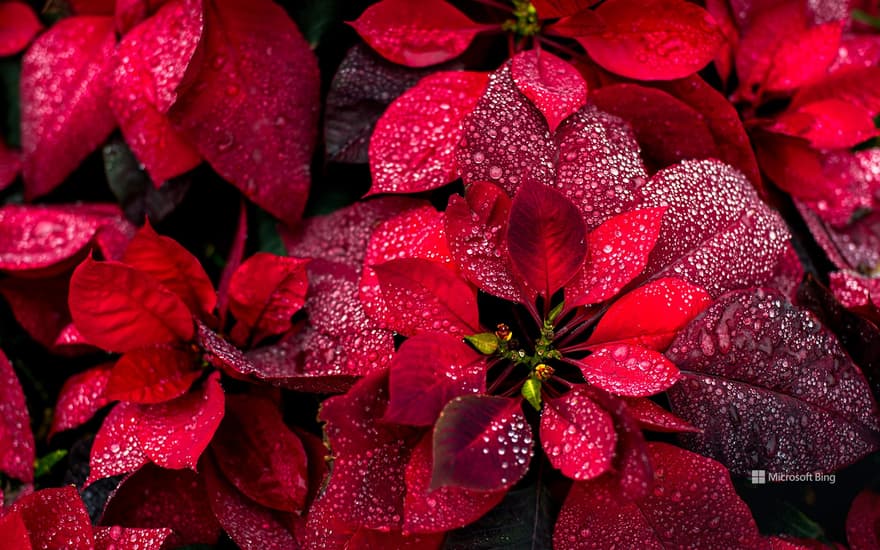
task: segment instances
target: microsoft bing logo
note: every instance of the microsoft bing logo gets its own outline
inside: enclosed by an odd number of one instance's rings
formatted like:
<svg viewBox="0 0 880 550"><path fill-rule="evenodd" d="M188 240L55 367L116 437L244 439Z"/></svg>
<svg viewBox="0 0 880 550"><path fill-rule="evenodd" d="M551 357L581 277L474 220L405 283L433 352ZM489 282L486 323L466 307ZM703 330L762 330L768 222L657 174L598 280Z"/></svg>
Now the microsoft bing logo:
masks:
<svg viewBox="0 0 880 550"><path fill-rule="evenodd" d="M766 470L751 470L750 479L752 484L766 484L767 480L766 475Z"/></svg>

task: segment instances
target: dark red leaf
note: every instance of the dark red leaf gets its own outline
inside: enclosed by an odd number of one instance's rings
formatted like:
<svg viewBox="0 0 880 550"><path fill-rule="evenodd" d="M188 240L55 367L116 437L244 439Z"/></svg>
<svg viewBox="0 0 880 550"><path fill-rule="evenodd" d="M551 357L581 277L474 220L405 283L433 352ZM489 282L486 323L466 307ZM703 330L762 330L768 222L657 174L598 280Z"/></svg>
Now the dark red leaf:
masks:
<svg viewBox="0 0 880 550"><path fill-rule="evenodd" d="M880 494L874 492L869 489L865 489L856 496L850 508L846 521L846 536L851 550L869 550L880 546Z"/></svg>
<svg viewBox="0 0 880 550"><path fill-rule="evenodd" d="M292 548L300 548L293 534L278 515L247 498L226 480L209 459L205 464L205 487L211 509L224 530L237 545L244 550L254 550Z"/></svg>
<svg viewBox="0 0 880 550"><path fill-rule="evenodd" d="M790 109L778 116L769 128L771 131L808 140L814 149L834 149L849 148L876 136L878 132L873 123L872 113L861 107L838 99L826 99L802 105L794 110Z"/></svg>
<svg viewBox="0 0 880 550"><path fill-rule="evenodd" d="M596 12L603 24L601 32L596 32L576 37L594 61L607 70L630 78L644 80L667 80L686 77L701 69L714 58L722 43L723 37L713 18L701 7L682 0L611 0L600 5Z"/></svg>
<svg viewBox="0 0 880 550"><path fill-rule="evenodd" d="M381 286L387 312L381 319L383 326L393 329L405 335L410 336L424 332L444 332L463 335L478 333L480 328L476 291L453 270L439 263L423 259L414 258L395 260L373 266Z"/></svg>
<svg viewBox="0 0 880 550"><path fill-rule="evenodd" d="M498 491L512 487L527 473L532 452L532 432L521 409L522 400L482 395L470 395L456 398L445 406L434 429L433 442L433 470L430 487L434 489L446 487L484 491Z"/></svg>
<svg viewBox="0 0 880 550"><path fill-rule="evenodd" d="M75 428L90 420L97 412L111 401L105 397L104 392L110 377L110 364L103 364L69 377L61 388L53 414L50 436L58 432Z"/></svg>
<svg viewBox="0 0 880 550"><path fill-rule="evenodd" d="M30 536L30 543L34 548L47 549L92 549L94 541L90 519L85 507L75 487L70 486L61 488L50 488L41 490L22 497L10 507L11 514L19 514Z"/></svg>
<svg viewBox="0 0 880 550"><path fill-rule="evenodd" d="M644 208L618 215L607 220L590 232L587 238L587 261L575 280L566 289L567 304L571 307L579 305L598 303L614 296L619 292L643 270L658 238L665 208Z"/></svg>
<svg viewBox="0 0 880 550"><path fill-rule="evenodd" d="M568 477L578 480L584 480L594 478L611 469L617 440L613 422L608 413L592 401L585 392L576 389L558 398L545 400L540 422L540 433L541 441L550 463Z"/></svg>
<svg viewBox="0 0 880 550"><path fill-rule="evenodd" d="M697 432L701 431L660 406L649 399L641 397L624 397L627 412L638 422L642 429L647 430L661 432Z"/></svg>
<svg viewBox="0 0 880 550"><path fill-rule="evenodd" d="M0 350L0 471L26 483L33 483L35 452L35 445L23 391L7 357Z"/></svg>
<svg viewBox="0 0 880 550"><path fill-rule="evenodd" d="M475 393L485 393L486 377L486 360L458 338L440 333L429 333L415 336L407 340L396 353L391 363L389 382L390 397L384 420L399 424L418 426L429 426L433 425L444 406L455 397Z"/></svg>
<svg viewBox="0 0 880 550"><path fill-rule="evenodd" d="M190 65L183 82L192 84L181 92L169 115L180 131L219 174L240 189L252 201L287 223L297 222L303 210L310 180L309 167L317 132L318 114L319 77L316 58L294 23L282 8L270 0L249 0L205 1L204 32L200 45L204 62Z"/></svg>
<svg viewBox="0 0 880 550"><path fill-rule="evenodd" d="M595 328L588 341L587 345L595 345L613 342L626 342L659 351L664 351L675 337L677 332L709 306L711 298L704 290L682 280L674 278L664 278L649 283L626 294L613 303Z"/></svg>
<svg viewBox="0 0 880 550"><path fill-rule="evenodd" d="M413 193L434 189L451 182L458 177L455 154L462 135L461 122L471 111L486 87L487 75L481 72L452 71L435 73L425 77L391 103L377 123L370 139L369 154L372 182L369 194L388 193Z"/></svg>
<svg viewBox="0 0 880 550"><path fill-rule="evenodd" d="M613 484L619 490L621 494L630 499L639 500L649 493L654 477L654 472L649 459L647 445L639 424L629 411L623 399L616 397L596 388L588 386L583 389L591 399L607 411L613 420L618 442L613 461Z"/></svg>
<svg viewBox="0 0 880 550"><path fill-rule="evenodd" d="M655 489L642 500L633 501L624 497L608 477L574 484L561 510L554 532L554 547L577 549L606 548L621 544L642 549L723 547L747 549L766 548L748 508L736 493L725 468L714 461L664 443L650 443L648 448L655 471Z"/></svg>
<svg viewBox="0 0 880 550"><path fill-rule="evenodd" d="M213 456L223 476L248 498L265 507L290 512L299 512L303 509L308 489L307 457L303 445L297 436L285 425L278 407L267 399L232 395L227 401L227 411L223 421L212 442Z"/></svg>
<svg viewBox="0 0 880 550"><path fill-rule="evenodd" d="M220 322L220 326L225 326L227 319L229 299L229 287L231 283L232 277L243 261L247 242L248 224L247 205L243 198L240 202L238 221L235 233L226 259L226 263L221 274L217 289L217 307L219 311Z"/></svg>
<svg viewBox="0 0 880 550"><path fill-rule="evenodd" d="M470 490L453 486L442 487L432 491L430 485L433 468L432 445L432 438L430 434L426 434L415 447L406 468L406 494L404 504L404 533L432 533L448 531L471 523L486 513L501 501L507 490L502 490L491 492Z"/></svg>
<svg viewBox="0 0 880 550"><path fill-rule="evenodd" d="M13 183L18 176L21 170L21 154L19 150L10 148L6 146L2 139L0 139L0 190L3 190ZM0 4L0 9L4 5L9 4Z"/></svg>
<svg viewBox="0 0 880 550"><path fill-rule="evenodd" d="M373 529L400 529L402 525L405 486L402 482L410 451L405 440L415 432L411 429L379 422L384 413L388 398L387 371L378 371L363 377L346 395L333 397L324 401L318 418L325 423L325 437L334 458L328 486L312 507L324 507L334 520L354 530L358 527Z"/></svg>
<svg viewBox="0 0 880 550"><path fill-rule="evenodd" d="M734 472L743 473L755 468L791 473L835 470L880 447L880 427L876 406L865 378L842 349L836 338L811 315L793 307L778 293L760 290L735 292L725 295L685 328L671 345L667 354L682 370L682 381L668 392L673 411L704 432L681 436L690 448L723 461Z"/></svg>
<svg viewBox="0 0 880 550"><path fill-rule="evenodd" d="M194 391L168 402L151 405L139 406L139 422L135 432L141 447L152 462L162 467L175 469L188 468L195 469L199 458L212 439L224 415L224 394L219 379L219 372L214 372L205 381L201 391Z"/></svg>
<svg viewBox="0 0 880 550"><path fill-rule="evenodd" d="M256 368L240 349L231 344L202 323L198 323L196 338L196 343L203 352L202 358L210 364L221 369L228 375L239 378L255 374Z"/></svg>
<svg viewBox="0 0 880 550"><path fill-rule="evenodd" d="M198 260L182 246L171 238L158 235L147 222L137 233L125 251L122 262L142 272L150 275L165 287L179 296L194 315L205 314L209 315L213 312L217 299L213 285Z"/></svg>
<svg viewBox="0 0 880 550"><path fill-rule="evenodd" d="M545 51L539 50L530 50L516 55L511 60L510 70L512 78L518 89L543 113L551 132L555 131L558 126L563 120L583 106L587 101L587 85L580 73L569 63Z"/></svg>
<svg viewBox="0 0 880 550"><path fill-rule="evenodd" d="M880 280L863 276L854 272L846 271L832 272L829 276L829 286L837 300L846 308L857 313L870 320L876 321L880 320Z"/></svg>
<svg viewBox="0 0 880 550"><path fill-rule="evenodd" d="M31 8L25 3L17 1L11 1L0 4L0 57L14 55L23 50L34 37L43 27Z"/></svg>
<svg viewBox="0 0 880 550"><path fill-rule="evenodd" d="M150 276L118 262L97 262L88 257L74 272L71 278L69 301L72 318L77 327L90 343L109 351L123 352L144 346L192 339L194 330L192 315L182 300Z"/></svg>
<svg viewBox="0 0 880 550"><path fill-rule="evenodd" d="M678 368L660 353L637 345L625 344L608 344L597 347L592 354L581 360L565 360L579 368L588 382L607 391L618 395L631 396L645 396L660 393L674 384L681 377Z"/></svg>
<svg viewBox="0 0 880 550"><path fill-rule="evenodd" d="M21 78L21 136L26 197L31 199L47 194L59 184L94 150L109 136L116 124L109 107L110 83L113 67L112 63L115 47L115 35L112 17L77 16L61 20L35 41L23 58Z"/></svg>
<svg viewBox="0 0 880 550"><path fill-rule="evenodd" d="M172 126L166 114L177 99L177 92L198 45L203 28L202 4L200 0L176 0L166 4L154 15L125 35L119 45L110 106L128 145L157 186L170 179L194 168L202 161L199 154Z"/></svg>
<svg viewBox="0 0 880 550"><path fill-rule="evenodd" d="M134 349L124 354L115 364L106 385L105 395L107 399L147 404L160 403L180 396L188 391L191 385L200 375L198 356L190 350L177 348L167 345L158 345Z"/></svg>
<svg viewBox="0 0 880 550"><path fill-rule="evenodd" d="M592 0L536 0L532 2L540 19L550 19L572 15L588 8L596 2Z"/></svg>
<svg viewBox="0 0 880 550"><path fill-rule="evenodd" d="M112 15L114 12L114 0L69 0L68 3L71 9L77 14L92 15Z"/></svg>
<svg viewBox="0 0 880 550"><path fill-rule="evenodd" d="M95 550L161 550L165 542L172 534L172 530L168 528L145 529L131 528L123 528L118 527L98 527L94 528L95 544Z"/></svg>
<svg viewBox="0 0 880 550"><path fill-rule="evenodd" d="M64 349L55 346L72 322L68 309L69 274L66 273L58 277L34 279L9 277L0 281L0 292L11 308L16 320L32 338L45 347L55 352L76 351L68 347Z"/></svg>
<svg viewBox="0 0 880 550"><path fill-rule="evenodd" d="M527 183L520 188L511 205L510 220L507 229L507 239L510 256L514 268L521 273L528 285L542 294L548 300L558 290L564 287L581 268L587 256L586 231L579 210L558 192L537 183Z"/></svg>
<svg viewBox="0 0 880 550"><path fill-rule="evenodd" d="M90 460L90 473L85 483L86 487L97 480L116 475L129 473L137 470L149 462L149 459L141 447L136 434L140 418L139 410L136 405L125 403L119 403L111 409L96 435L91 449Z"/></svg>
<svg viewBox="0 0 880 550"><path fill-rule="evenodd" d="M521 301L521 293L514 282L506 238L511 201L501 188L486 182L474 182L467 187L464 199L458 195L451 195L445 213L445 231L451 256L461 273L484 292L515 302Z"/></svg>
<svg viewBox="0 0 880 550"><path fill-rule="evenodd" d="M645 271L654 279L666 276L675 276L703 288L715 297L727 290L765 284L772 276L778 259L786 250L788 231L781 218L762 203L751 186L740 173L717 161L685 161L680 164L657 173L641 190L644 199L643 206L667 206L660 234Z"/></svg>
<svg viewBox="0 0 880 550"><path fill-rule="evenodd" d="M262 252L258 252L242 263L232 276L229 289L229 309L236 318L237 324L233 332L243 336L238 342L256 343L267 337L285 332L291 328L291 317L302 308L305 302L308 285L306 266L309 260L279 256Z"/></svg>
<svg viewBox="0 0 880 550"><path fill-rule="evenodd" d="M383 0L365 10L358 19L350 24L369 45L384 57L396 63L413 67L419 67L437 64L455 58L466 50L476 34L484 27L472 21L464 14L444 0L427 0L414 3L407 0Z"/></svg>
<svg viewBox="0 0 880 550"><path fill-rule="evenodd" d="M209 506L209 501L202 478L190 470L167 470L152 465L148 465L124 480L110 497L101 520L101 524L145 528L170 528L174 532L165 543L172 548L190 544L216 544L220 533L220 528Z"/></svg>

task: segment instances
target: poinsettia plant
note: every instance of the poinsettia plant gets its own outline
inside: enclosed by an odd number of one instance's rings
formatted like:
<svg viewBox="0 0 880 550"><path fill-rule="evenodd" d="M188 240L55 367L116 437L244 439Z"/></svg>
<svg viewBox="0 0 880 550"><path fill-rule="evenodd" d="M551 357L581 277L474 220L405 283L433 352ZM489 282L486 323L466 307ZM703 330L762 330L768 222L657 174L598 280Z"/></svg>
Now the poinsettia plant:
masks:
<svg viewBox="0 0 880 550"><path fill-rule="evenodd" d="M439 548L880 548L880 243L877 220L878 7L862 0L599 0L253 0L0 0L0 470L0 543L15 549L184 548L306 549Z"/></svg>

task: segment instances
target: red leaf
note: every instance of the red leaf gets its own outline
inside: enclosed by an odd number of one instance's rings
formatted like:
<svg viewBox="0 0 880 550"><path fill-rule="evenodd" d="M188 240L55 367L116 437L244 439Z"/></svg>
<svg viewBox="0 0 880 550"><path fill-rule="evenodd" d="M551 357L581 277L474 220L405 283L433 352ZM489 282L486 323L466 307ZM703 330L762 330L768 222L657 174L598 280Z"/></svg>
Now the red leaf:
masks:
<svg viewBox="0 0 880 550"><path fill-rule="evenodd" d="M614 394L628 396L646 396L662 392L674 384L681 377L678 368L661 354L655 351L635 345L625 344L609 344L596 348L592 354L581 360L565 360L580 368L586 380L590 383Z"/></svg>
<svg viewBox="0 0 880 550"><path fill-rule="evenodd" d="M122 262L150 276L180 297L194 315L204 314L209 315L213 312L217 299L213 285L199 262L192 254L171 238L158 235L147 222L137 233L125 251Z"/></svg>
<svg viewBox="0 0 880 550"><path fill-rule="evenodd" d="M238 378L249 376L256 372L256 367L244 354L241 350L234 346L203 324L198 322L196 338L196 344L202 351L202 358L210 364L222 370L230 376Z"/></svg>
<svg viewBox="0 0 880 550"><path fill-rule="evenodd" d="M302 308L305 302L308 285L306 266L309 260L278 256L268 253L258 252L242 263L232 276L229 289L229 309L238 321L233 332L245 336L237 340L241 342L256 343L267 337L285 332L291 328L291 317Z"/></svg>
<svg viewBox="0 0 880 550"><path fill-rule="evenodd" d="M145 346L191 339L194 332L192 314L180 299L150 276L118 262L97 262L88 257L74 272L71 278L69 301L72 318L77 327L90 343L109 351L123 352Z"/></svg>
<svg viewBox="0 0 880 550"><path fill-rule="evenodd" d="M20 512L10 512L0 518L0 532L4 533L5 540L11 549L18 550L32 550L32 546L28 534L27 527Z"/></svg>
<svg viewBox="0 0 880 550"><path fill-rule="evenodd" d="M497 505L505 495L506 490L490 492L482 491L475 491L453 486L442 487L433 491L429 488L433 469L432 446L432 437L427 433L414 448L405 472L406 492L404 504L404 533L434 533L447 531L464 526L475 521Z"/></svg>
<svg viewBox="0 0 880 550"><path fill-rule="evenodd" d="M92 15L112 15L114 12L114 4L113 0L69 0L68 4L73 11L77 14Z"/></svg>
<svg viewBox="0 0 880 550"><path fill-rule="evenodd" d="M852 504L846 518L846 536L851 550L869 550L880 546L880 494L874 492L869 489L865 489L857 495Z"/></svg>
<svg viewBox="0 0 880 550"><path fill-rule="evenodd" d="M430 489L445 487L485 491L498 491L512 487L526 474L532 453L532 433L521 407L522 400L482 395L470 395L455 398L445 406L434 429L433 440L433 470Z"/></svg>
<svg viewBox="0 0 880 550"><path fill-rule="evenodd" d="M704 432L680 436L688 447L722 461L734 472L743 473L755 468L792 473L837 470L880 447L880 425L876 406L865 378L842 349L836 338L811 315L793 307L778 293L758 290L733 292L725 295L685 328L671 345L667 354L682 370L682 381L668 392L673 411Z"/></svg>
<svg viewBox="0 0 880 550"><path fill-rule="evenodd" d="M554 533L554 547L577 549L606 548L624 541L633 547L657 549L662 548L699 548L712 547L745 548L765 548L748 508L738 496L724 467L714 461L664 443L649 443L649 453L655 468L655 489L642 500L634 501L623 497L608 477L574 484L560 512Z"/></svg>
<svg viewBox="0 0 880 550"><path fill-rule="evenodd" d="M798 89L791 101L790 109L796 109L809 104L827 100L835 99L856 107L860 107L872 114L880 113L880 67L871 66L832 73L818 81L802 87Z"/></svg>
<svg viewBox="0 0 880 550"><path fill-rule="evenodd" d="M609 299L619 292L643 270L658 238L665 208L643 208L612 217L590 232L587 238L588 259L577 277L566 291L567 306L571 307L596 303Z"/></svg>
<svg viewBox="0 0 880 550"><path fill-rule="evenodd" d="M282 519L271 511L250 500L236 490L222 475L209 459L205 464L205 487L211 509L224 530L237 545L244 550L258 550L278 548L300 548L289 528L282 523Z"/></svg>
<svg viewBox="0 0 880 550"><path fill-rule="evenodd" d="M872 320L880 320L880 279L870 278L850 271L830 272L829 279L829 286L837 300L846 308Z"/></svg>
<svg viewBox="0 0 880 550"><path fill-rule="evenodd" d="M235 233L226 259L226 263L221 274L217 289L217 307L219 311L220 321L220 326L226 326L229 298L229 287L231 283L232 277L243 261L247 239L248 223L247 206L243 198L240 202L238 221Z"/></svg>
<svg viewBox="0 0 880 550"><path fill-rule="evenodd" d="M413 193L434 189L451 182L459 176L455 156L462 135L461 122L471 111L486 87L487 75L481 72L456 71L435 73L425 77L391 103L377 123L370 139L369 154L372 182L369 194L388 193Z"/></svg>
<svg viewBox="0 0 880 550"><path fill-rule="evenodd" d="M444 0L427 0L414 3L407 0L383 0L365 10L358 19L350 24L369 45L384 57L396 63L413 67L419 67L437 64L455 58L466 50L475 36L485 26L479 25Z"/></svg>
<svg viewBox="0 0 880 550"><path fill-rule="evenodd" d="M23 391L7 357L0 350L0 471L26 483L33 483L35 453L35 445Z"/></svg>
<svg viewBox="0 0 880 550"><path fill-rule="evenodd" d="M873 124L872 113L859 106L836 99L826 99L803 105L794 110L789 110L781 114L768 129L775 132L808 140L811 146L817 149L829 149L850 148L877 135L878 131Z"/></svg>
<svg viewBox="0 0 880 550"><path fill-rule="evenodd" d="M241 190L252 201L287 223L298 221L304 207L310 179L309 168L317 131L318 113L319 77L316 58L294 23L282 8L270 0L246 0L218 1L206 0L204 30L200 46L205 63L190 65L183 82L194 84L180 92L178 100L170 111L170 117L180 131L219 174Z"/></svg>
<svg viewBox="0 0 880 550"><path fill-rule="evenodd" d="M139 411L136 405L125 403L119 403L111 409L96 435L91 449L90 460L90 473L85 483L86 487L97 480L116 475L128 473L137 470L149 462L148 458L141 447L136 434L140 417Z"/></svg>
<svg viewBox="0 0 880 550"><path fill-rule="evenodd" d="M545 51L539 50L530 50L513 56L510 67L511 76L518 89L542 112L548 124L550 132L554 132L561 122L584 105L587 101L587 85L580 73L569 63Z"/></svg>
<svg viewBox="0 0 880 550"><path fill-rule="evenodd" d="M661 432L699 432L700 430L666 410L659 405L647 398L639 397L624 397L627 412L636 420L642 429L647 430Z"/></svg>
<svg viewBox="0 0 880 550"><path fill-rule="evenodd" d="M224 393L219 381L219 373L214 371L205 382L201 391L194 391L168 402L151 405L139 406L139 423L136 430L138 441L150 460L161 467L174 469L187 468L195 469L199 458L212 439L224 415Z"/></svg>
<svg viewBox="0 0 880 550"><path fill-rule="evenodd" d="M201 373L198 367L198 356L190 350L181 349L166 345L156 345L131 350L124 354L114 365L107 384L105 395L107 399L149 404L164 402L184 394Z"/></svg>
<svg viewBox="0 0 880 550"><path fill-rule="evenodd" d="M166 540L172 535L172 530L168 528L145 529L112 527L95 527L94 531L95 541L95 550L162 550Z"/></svg>
<svg viewBox="0 0 880 550"><path fill-rule="evenodd" d="M558 398L545 400L540 422L540 433L541 441L550 463L568 477L578 480L591 479L611 469L617 438L612 420L608 413L596 404L583 392L576 389Z"/></svg>
<svg viewBox="0 0 880 550"><path fill-rule="evenodd" d="M110 364L103 364L72 376L67 379L61 389L54 410L50 432L50 436L58 432L78 427L92 418L96 412L108 404L110 400L103 395L110 375Z"/></svg>
<svg viewBox="0 0 880 550"><path fill-rule="evenodd" d="M727 290L765 284L771 277L779 256L785 252L789 232L780 217L761 202L751 186L740 173L717 161L686 161L658 173L640 190L645 199L642 206L666 206L660 235L650 257L646 270L652 279L668 276L675 276L703 288L714 297Z"/></svg>
<svg viewBox="0 0 880 550"><path fill-rule="evenodd" d="M165 541L168 546L174 548L190 544L216 544L221 530L210 508L202 477L189 470L169 470L147 465L132 475L124 479L108 501L102 517L102 524L144 528L170 528L174 533Z"/></svg>
<svg viewBox="0 0 880 550"><path fill-rule="evenodd" d="M391 363L389 382L390 397L384 420L392 423L419 426L429 426L433 425L444 406L455 397L475 393L485 393L486 379L486 360L456 337L437 333L416 335L407 340L396 353Z"/></svg>
<svg viewBox="0 0 880 550"><path fill-rule="evenodd" d="M177 99L177 93L198 44L203 29L202 6L200 0L176 0L166 4L154 15L125 35L118 47L114 83L110 99L110 106L129 147L150 175L157 186L170 179L194 168L202 161L198 152L176 132L166 114Z"/></svg>
<svg viewBox="0 0 880 550"><path fill-rule="evenodd" d="M550 19L572 15L588 8L596 2L592 0L535 0L532 2L540 19Z"/></svg>
<svg viewBox="0 0 880 550"><path fill-rule="evenodd" d="M78 16L61 20L35 41L23 58L21 78L21 134L26 198L32 199L47 194L59 184L96 148L109 136L116 124L108 105L115 39L112 17Z"/></svg>
<svg viewBox="0 0 880 550"><path fill-rule="evenodd" d="M612 343L629 343L659 351L665 350L674 338L677 332L708 307L711 297L702 289L682 280L674 278L663 278L631 291L615 301L601 319L588 340L587 345L594 345Z"/></svg>
<svg viewBox="0 0 880 550"><path fill-rule="evenodd" d="M10 507L11 514L19 514L30 536L30 543L34 548L53 549L92 549L94 541L90 519L85 507L75 487L70 486L61 488L50 488L41 490L22 497Z"/></svg>
<svg viewBox="0 0 880 550"><path fill-rule="evenodd" d="M512 202L507 233L508 248L513 267L520 272L529 286L539 291L548 300L558 290L564 287L581 268L587 256L586 232L582 219L576 207L555 191L534 182L522 186Z"/></svg>
<svg viewBox="0 0 880 550"><path fill-rule="evenodd" d="M30 7L25 2L11 1L0 4L0 57L15 55L26 47L38 32L42 29L42 25Z"/></svg>
<svg viewBox="0 0 880 550"><path fill-rule="evenodd" d="M387 308L387 312L382 319L384 325L408 336L426 332L436 332L440 330L453 334L471 334L479 332L479 315L476 299L476 290L461 278L451 269L439 263L428 260L414 258L389 261L373 267L379 280Z"/></svg>
<svg viewBox="0 0 880 550"><path fill-rule="evenodd" d="M405 486L402 482L410 451L404 439L415 433L413 429L380 422L388 400L387 371L377 371L363 378L345 395L333 397L324 401L318 419L325 422L324 433L334 459L328 484L324 492L313 505L312 509L325 507L336 521L355 530L358 526L371 529L400 529L402 524Z"/></svg>
<svg viewBox="0 0 880 550"><path fill-rule="evenodd" d="M451 195L445 213L445 231L451 256L463 275L485 292L515 302L521 301L520 292L514 282L506 239L511 200L498 186L485 182L474 182L467 187L464 199L458 195Z"/></svg>
<svg viewBox="0 0 880 550"><path fill-rule="evenodd" d="M278 407L266 399L231 395L227 402L227 412L212 442L213 455L223 476L243 494L261 506L289 512L299 512L303 509L308 489L307 455L299 438L285 425Z"/></svg>
<svg viewBox="0 0 880 550"><path fill-rule="evenodd" d="M71 319L68 309L68 297L69 275L65 274L57 277L32 279L10 277L0 281L0 292L11 308L16 320L34 340L54 352L71 351L70 349L56 349L56 344L71 324Z"/></svg>
<svg viewBox="0 0 880 550"><path fill-rule="evenodd" d="M607 70L629 78L644 80L668 80L685 77L701 69L714 58L722 43L723 38L714 20L703 8L682 0L611 0L600 5L596 12L603 24L602 30L576 37L594 61Z"/></svg>

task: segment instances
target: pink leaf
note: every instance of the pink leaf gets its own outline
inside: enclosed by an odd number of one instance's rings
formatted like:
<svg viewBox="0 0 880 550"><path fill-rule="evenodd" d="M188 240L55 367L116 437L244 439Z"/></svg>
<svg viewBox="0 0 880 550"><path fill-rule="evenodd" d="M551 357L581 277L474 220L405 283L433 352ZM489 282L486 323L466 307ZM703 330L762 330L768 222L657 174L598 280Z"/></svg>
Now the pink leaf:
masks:
<svg viewBox="0 0 880 550"><path fill-rule="evenodd" d="M723 38L713 18L701 7L682 0L611 0L600 5L596 12L603 24L602 31L576 37L594 61L607 70L629 78L644 80L668 80L685 77L701 69L715 57Z"/></svg>
<svg viewBox="0 0 880 550"><path fill-rule="evenodd" d="M576 389L558 398L545 400L540 422L540 433L541 441L550 463L568 477L578 480L591 479L611 469L617 438L611 417L584 393Z"/></svg>
<svg viewBox="0 0 880 550"><path fill-rule="evenodd" d="M167 345L157 345L133 349L124 354L113 367L106 385L105 395L107 399L147 404L160 403L180 396L187 392L192 384L201 373L198 367L198 356L190 350L177 348Z"/></svg>
<svg viewBox="0 0 880 550"><path fill-rule="evenodd" d="M666 354L682 369L682 381L669 391L672 411L704 432L684 435L682 439L689 448L720 460L734 472L743 473L753 469L794 473L837 470L880 447L880 427L876 406L865 378L842 349L836 338L811 315L792 306L777 292L752 290L728 293L682 330Z"/></svg>
<svg viewBox="0 0 880 550"><path fill-rule="evenodd" d="M526 474L532 453L532 434L521 408L522 400L482 395L470 395L455 398L445 406L434 429L433 440L433 471L430 486L431 490L446 487L485 491L497 491L511 487Z"/></svg>
<svg viewBox="0 0 880 550"><path fill-rule="evenodd" d="M185 304L174 294L148 275L118 262L97 262L88 257L74 272L71 278L69 301L72 318L77 327L90 343L109 351L123 352L148 345L191 339L194 331L192 316Z"/></svg>
<svg viewBox="0 0 880 550"><path fill-rule="evenodd" d="M572 307L578 305L598 303L614 296L639 274L643 271L659 235L665 208L645 208L618 215L609 219L590 232L587 238L588 259L576 279L566 290L568 306Z"/></svg>
<svg viewBox="0 0 880 550"><path fill-rule="evenodd" d="M419 426L429 426L433 425L444 406L455 397L475 393L485 393L486 367L485 358L477 353L458 338L443 334L429 334L416 335L407 340L396 353L391 363L389 383L390 397L384 420L400 424Z"/></svg>
<svg viewBox="0 0 880 550"><path fill-rule="evenodd" d="M232 276L229 289L229 307L237 322L234 332L245 336L240 342L256 343L267 337L285 332L291 328L291 317L302 308L305 302L308 285L306 270L307 260L258 252L239 266Z"/></svg>
<svg viewBox="0 0 880 550"><path fill-rule="evenodd" d="M125 35L118 48L117 55L118 63L115 72L110 104L127 144L158 186L167 180L191 170L201 162L198 152L176 132L166 114L177 99L177 91L189 66L203 30L202 7L200 0L176 0L166 4L154 15Z"/></svg>
<svg viewBox="0 0 880 550"><path fill-rule="evenodd" d="M30 421L23 391L7 357L0 350L0 471L26 483L32 483L34 474L35 448L34 438L30 426Z"/></svg>
<svg viewBox="0 0 880 550"><path fill-rule="evenodd" d="M569 63L545 51L531 50L516 55L512 58L510 68L513 80L519 90L543 113L551 132L555 131L559 124L570 115L575 112L587 102L587 85L580 73Z"/></svg>
<svg viewBox="0 0 880 550"><path fill-rule="evenodd" d="M513 267L521 273L528 285L542 293L547 301L558 290L564 287L580 269L587 255L586 232L581 216L577 209L558 192L536 183L522 185L512 203L507 233L508 248Z"/></svg>
<svg viewBox="0 0 880 550"><path fill-rule="evenodd" d="M75 428L90 420L97 412L111 401L103 395L110 375L110 364L103 364L71 376L66 380L60 392L53 413L50 436L58 432Z"/></svg>
<svg viewBox="0 0 880 550"><path fill-rule="evenodd" d="M470 113L488 83L486 73L458 71L435 73L424 78L391 103L377 123L370 140L369 151L372 184L369 194L388 193L413 193L437 188L453 181L459 176L454 156L462 135L461 120Z"/></svg>
<svg viewBox="0 0 880 550"><path fill-rule="evenodd" d="M115 39L112 17L78 16L61 20L35 41L22 60L21 91L23 171L26 196L31 199L47 194L63 181L83 160L109 136L116 124L109 107L110 85Z"/></svg>
<svg viewBox="0 0 880 550"><path fill-rule="evenodd" d="M267 399L242 396L230 396L227 402L227 411L223 421L212 442L213 456L222 475L240 492L263 507L290 512L301 512L304 506L308 487L307 457L302 442L284 423L279 408Z"/></svg>
<svg viewBox="0 0 880 550"><path fill-rule="evenodd" d="M612 342L624 342L646 347L662 352L675 337L678 331L703 311L711 301L711 297L701 288L676 278L664 278L649 283L626 294L614 302L603 316L588 340L587 345L606 344Z"/></svg>
<svg viewBox="0 0 880 550"><path fill-rule="evenodd" d="M664 443L649 443L650 457L655 469L655 490L643 499L635 501L624 498L607 477L574 484L561 510L554 532L554 547L577 549L606 548L625 540L630 545L644 549L721 547L738 548L765 548L748 508L736 493L726 470L717 462Z"/></svg>
<svg viewBox="0 0 880 550"><path fill-rule="evenodd" d="M579 368L588 382L614 394L628 396L646 396L662 392L674 384L681 377L678 368L661 354L655 351L635 345L625 344L602 345L590 355L581 360L566 360Z"/></svg>
<svg viewBox="0 0 880 550"><path fill-rule="evenodd" d="M17 1L0 3L0 57L14 55L25 48L38 32L42 29L42 25L30 7L25 3Z"/></svg>
<svg viewBox="0 0 880 550"><path fill-rule="evenodd" d="M169 115L180 131L219 174L241 190L248 198L286 223L297 222L303 210L310 180L309 167L317 131L319 80L316 58L294 23L282 8L270 0L245 0L217 1L205 0L205 30L200 43L205 62L190 65L183 82L192 84L181 92Z"/></svg>
<svg viewBox="0 0 880 550"><path fill-rule="evenodd" d="M464 52L482 27L444 0L427 0L414 3L407 0L383 0L366 9L359 18L350 24L369 45L384 57L396 63L413 67L419 67L437 64L454 58Z"/></svg>
<svg viewBox="0 0 880 550"><path fill-rule="evenodd" d="M69 487L44 489L22 497L10 507L11 514L19 514L30 536L30 543L34 548L47 549L63 548L92 549L94 541L89 515L75 487Z"/></svg>
<svg viewBox="0 0 880 550"><path fill-rule="evenodd" d="M139 408L139 424L136 431L139 443L150 460L161 467L174 469L187 468L195 469L199 458L212 439L224 415L224 393L219 381L219 373L215 372L207 378L201 391L195 391L171 401L152 405L144 405Z"/></svg>
<svg viewBox="0 0 880 550"><path fill-rule="evenodd" d="M182 246L171 238L158 235L147 222L138 232L125 250L122 262L138 270L151 276L169 290L175 293L188 307L194 315L209 315L213 312L217 299L213 285L198 260Z"/></svg>

